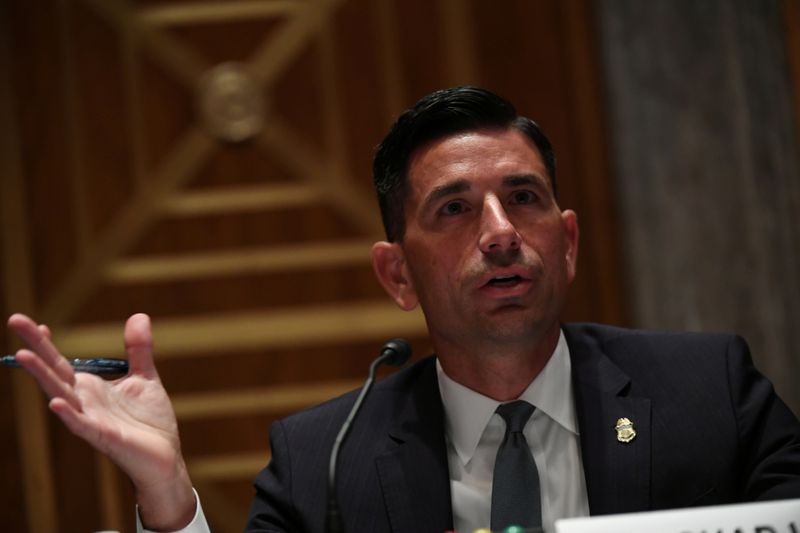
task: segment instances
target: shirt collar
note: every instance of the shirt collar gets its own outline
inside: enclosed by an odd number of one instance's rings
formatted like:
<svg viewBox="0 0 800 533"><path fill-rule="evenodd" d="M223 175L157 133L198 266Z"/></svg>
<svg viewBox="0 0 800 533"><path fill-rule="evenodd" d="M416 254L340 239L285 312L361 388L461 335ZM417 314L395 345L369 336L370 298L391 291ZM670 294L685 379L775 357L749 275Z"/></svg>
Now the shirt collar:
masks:
<svg viewBox="0 0 800 533"><path fill-rule="evenodd" d="M437 376L446 418L446 432L462 463L466 464L472 457L483 433L497 407L501 403L468 388L454 381L445 373L437 359ZM572 390L571 367L569 349L562 330L555 350L544 368L519 397L533 405L541 412L565 429L577 435L578 431Z"/></svg>

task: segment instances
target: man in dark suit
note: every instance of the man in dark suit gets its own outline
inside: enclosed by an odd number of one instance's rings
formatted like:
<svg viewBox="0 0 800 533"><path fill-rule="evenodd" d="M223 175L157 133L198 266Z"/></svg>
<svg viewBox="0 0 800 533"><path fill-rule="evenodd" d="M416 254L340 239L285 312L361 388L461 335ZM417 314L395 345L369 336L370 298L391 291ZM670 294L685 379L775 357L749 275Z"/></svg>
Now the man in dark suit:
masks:
<svg viewBox="0 0 800 533"><path fill-rule="evenodd" d="M536 124L518 115L508 103L485 91L461 87L429 95L401 116L377 151L374 174L388 240L372 248L378 279L403 310L422 305L439 362L429 358L379 384L354 429L342 458L340 499L348 531L440 531L489 525L490 508L471 498L492 480L481 477L479 452L467 459L458 449L458 406L448 406L448 392L460 384L500 403L526 396L535 400L539 391L566 375L553 372L563 349L571 369L555 395L574 398L573 407L561 418L557 407L543 405L538 433L547 435L577 419L577 430L548 450L546 437L531 444L540 474L545 527L558 517L681 507L780 497L800 497L800 431L796 420L752 367L744 341L729 336L652 334L591 325L560 325L558 319L567 286L574 275L579 233L575 213L558 208L555 197L555 165L551 145ZM253 530L323 531L327 451L353 400L351 395L289 418L272 427L273 462L259 477L250 523ZM583 465L576 478L557 464L564 454L569 462ZM492 428L481 429L478 450ZM456 393L458 401L471 402L471 397ZM615 429L623 418L631 425ZM471 415L480 418L478 403ZM497 442L487 452L497 454Z"/></svg>
<svg viewBox="0 0 800 533"><path fill-rule="evenodd" d="M763 377L751 366L746 346L739 337L718 335L654 334L587 324L563 326L572 358L582 455L591 515L800 497L800 453L797 424ZM433 359L426 359L378 383L355 426L341 459L339 496L346 531L441 533L452 529L454 522L443 415ZM272 426L273 461L256 479L257 494L248 523L252 531L324 531L327 460L334 435L354 400L352 395L300 413ZM618 442L614 422L623 416L632 420L638 435L629 443Z"/></svg>
<svg viewBox="0 0 800 533"><path fill-rule="evenodd" d="M519 116L509 102L478 88L453 88L428 95L399 118L376 154L374 175L388 240L374 244L372 258L378 280L402 310L422 306L436 354L379 383L357 422L341 458L339 496L347 531L467 531L475 527L512 521L550 526L561 517L784 497L800 497L800 426L753 367L743 341L734 337L652 334L591 325L561 325L558 318L575 271L578 246L577 215L557 206L554 157L548 140L533 121ZM143 315L131 317L125 331L132 374L114 386L77 378L59 357L43 329L17 314L9 322L38 353L23 351L17 356L52 398L51 407L74 432L104 451L132 477L144 526L164 531L204 527L180 451L174 418L152 362L149 322ZM259 476L249 526L251 531L323 531L326 465L331 444L354 399L350 394L274 424L272 435L273 461ZM495 462L507 464L507 452L516 455L510 475L494 475ZM533 488L520 496L516 476ZM520 502L508 512L506 500Z"/></svg>

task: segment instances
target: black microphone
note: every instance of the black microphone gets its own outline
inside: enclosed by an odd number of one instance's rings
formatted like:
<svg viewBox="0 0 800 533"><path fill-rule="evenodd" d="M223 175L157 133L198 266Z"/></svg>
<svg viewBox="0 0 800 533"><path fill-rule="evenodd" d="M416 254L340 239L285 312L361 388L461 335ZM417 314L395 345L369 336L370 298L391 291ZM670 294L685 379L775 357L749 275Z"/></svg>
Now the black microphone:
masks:
<svg viewBox="0 0 800 533"><path fill-rule="evenodd" d="M339 450L348 434L350 427L374 382L376 369L384 363L394 366L402 366L410 358L412 351L410 344L406 340L399 338L395 338L386 342L383 346L380 356L372 362L369 371L369 375L347 418L343 424L334 442L330 456L328 474L328 499L326 521L326 533L344 533L344 528L338 505L338 500L336 494L336 474Z"/></svg>

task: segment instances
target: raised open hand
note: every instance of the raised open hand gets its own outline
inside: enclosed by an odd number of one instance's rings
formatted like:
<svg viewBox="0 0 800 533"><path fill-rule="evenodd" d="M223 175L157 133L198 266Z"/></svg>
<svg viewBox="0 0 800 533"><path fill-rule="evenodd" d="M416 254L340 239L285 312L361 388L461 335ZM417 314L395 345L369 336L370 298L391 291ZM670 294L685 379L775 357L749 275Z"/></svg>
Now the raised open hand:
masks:
<svg viewBox="0 0 800 533"><path fill-rule="evenodd" d="M131 315L125 326L124 339L129 362L129 374L111 382L87 373L76 373L51 341L48 329L24 315L16 314L9 318L8 324L25 342L29 348L17 351L17 361L33 376L50 399L49 407L72 432L106 455L126 473L134 483L143 523L151 529L178 529L191 520L196 505L187 471L181 453L177 423L171 403L154 366L152 338L149 317L143 314Z"/></svg>

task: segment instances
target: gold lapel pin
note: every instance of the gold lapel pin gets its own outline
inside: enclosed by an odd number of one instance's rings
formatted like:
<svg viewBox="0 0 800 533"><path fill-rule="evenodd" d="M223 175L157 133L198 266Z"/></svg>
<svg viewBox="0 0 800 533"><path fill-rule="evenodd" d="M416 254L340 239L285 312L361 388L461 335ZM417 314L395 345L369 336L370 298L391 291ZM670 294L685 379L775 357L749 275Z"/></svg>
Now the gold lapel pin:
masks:
<svg viewBox="0 0 800 533"><path fill-rule="evenodd" d="M617 440L622 443L629 443L635 438L637 434L630 419L625 417L617 419L615 429L617 433Z"/></svg>

